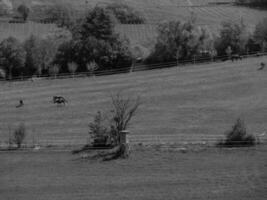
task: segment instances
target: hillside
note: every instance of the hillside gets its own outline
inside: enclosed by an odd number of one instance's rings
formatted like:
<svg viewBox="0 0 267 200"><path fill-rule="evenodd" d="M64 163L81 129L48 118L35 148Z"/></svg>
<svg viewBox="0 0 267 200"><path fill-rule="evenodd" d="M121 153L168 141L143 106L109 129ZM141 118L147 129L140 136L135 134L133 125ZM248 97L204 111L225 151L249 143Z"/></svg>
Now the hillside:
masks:
<svg viewBox="0 0 267 200"><path fill-rule="evenodd" d="M195 13L197 17L197 23L201 26L205 26L212 32L217 32L221 22L227 20L234 21L238 21L243 18L249 29L253 30L258 21L267 16L267 12L263 10L252 9L244 7L235 6L231 4L232 0L173 0L144 0L128 0L124 1L120 1L126 3L130 6L141 12L147 20L146 25L117 25L116 29L120 34L130 38L132 45L139 44L147 47L151 47L156 36L156 28L158 23L168 20L185 20L189 17L191 12ZM7 24L0 21L0 40L1 40L9 36L14 36L22 40L32 34L43 36L47 34L51 33L55 30L55 26L50 24L39 24L31 22L24 24ZM111 2L117 2L119 1L105 0L96 0L92 1L80 0L73 1L69 0L55 0L57 1L49 0L12 0L14 7L16 7L23 2L27 3L33 8L41 9L45 6L50 5L50 6L57 2L71 3L78 14L88 8L98 5L104 5ZM35 12L30 16L30 20L35 18L33 17L39 14ZM220 2L227 2L224 4L217 4Z"/></svg>
<svg viewBox="0 0 267 200"><path fill-rule="evenodd" d="M225 130L231 127L237 117L244 117L249 131L253 133L261 133L267 130L267 87L267 71L257 71L260 61L267 62L267 57L245 59L237 63L227 62L188 66L180 69L174 68L100 77L57 80L43 80L31 82L0 82L0 92L1 96L0 107L0 142L8 141L9 132L13 130L17 123L25 122L28 133L27 140L30 144L34 141L43 144L81 144L86 142L88 134L88 123L93 120L93 115L99 110L108 109L111 94L120 91L133 96L140 95L143 103L130 129L131 133L131 139L136 142L157 142L164 141L171 142L213 140L222 137ZM70 102L66 107L53 105L52 100L53 95L62 95ZM25 106L19 109L14 107L18 104L19 99L24 99Z"/></svg>

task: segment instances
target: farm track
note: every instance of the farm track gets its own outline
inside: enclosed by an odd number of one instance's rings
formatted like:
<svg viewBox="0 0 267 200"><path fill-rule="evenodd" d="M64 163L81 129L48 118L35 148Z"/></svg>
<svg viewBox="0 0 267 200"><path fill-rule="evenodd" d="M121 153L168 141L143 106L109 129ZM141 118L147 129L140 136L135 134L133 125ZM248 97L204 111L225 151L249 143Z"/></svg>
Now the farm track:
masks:
<svg viewBox="0 0 267 200"><path fill-rule="evenodd" d="M15 125L21 122L25 123L28 129L28 142L35 140L44 144L81 144L86 142L88 129L87 125L97 110L107 109L109 104L109 96L116 91L121 91L132 96L137 95L141 96L143 104L131 128L131 140L137 142L155 142L162 141L166 142L210 140L214 141L222 136L224 131L230 127L237 116L245 117L251 131L261 133L267 128L263 120L267 117L266 106L266 72L259 73L256 69L259 62L258 58L251 58L235 63L228 62L222 63L214 63L206 65L188 66L180 69L174 68L147 71L92 78L83 78L59 80L43 80L31 82L18 82L8 83L0 82L0 92L1 96L0 107L0 112L6 114L0 116L0 120L3 125L0 129L0 142L8 141L9 129L13 130ZM68 99L69 103L66 107L53 105L51 101L53 95L63 95ZM25 107L16 110L15 106L20 98L25 99ZM263 56L260 60L267 60Z"/></svg>

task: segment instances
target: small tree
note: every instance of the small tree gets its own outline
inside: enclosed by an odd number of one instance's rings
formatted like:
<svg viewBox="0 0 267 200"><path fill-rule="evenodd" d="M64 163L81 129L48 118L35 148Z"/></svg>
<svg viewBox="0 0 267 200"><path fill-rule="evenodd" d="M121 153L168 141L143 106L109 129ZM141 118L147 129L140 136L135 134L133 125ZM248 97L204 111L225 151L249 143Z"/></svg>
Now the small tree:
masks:
<svg viewBox="0 0 267 200"><path fill-rule="evenodd" d="M226 132L226 138L224 141L220 141L219 144L219 146L227 146L231 147L234 146L250 146L255 145L256 141L256 140L255 136L252 135L247 133L244 121L243 120L239 118L233 126L232 129Z"/></svg>
<svg viewBox="0 0 267 200"><path fill-rule="evenodd" d="M230 59L232 54L232 50L231 46L228 46L225 51L226 55L227 55L228 59Z"/></svg>
<svg viewBox="0 0 267 200"><path fill-rule="evenodd" d="M254 37L256 41L260 46L262 50L263 51L267 50L267 18L265 18L265 19L259 22L256 26L254 33Z"/></svg>
<svg viewBox="0 0 267 200"><path fill-rule="evenodd" d="M12 142L16 144L18 149L19 148L20 148L26 136L26 129L24 124L20 124L16 129L13 134L13 138Z"/></svg>
<svg viewBox="0 0 267 200"><path fill-rule="evenodd" d="M52 65L49 67L49 74L54 76L54 78L56 78L58 73L59 73L60 70L60 66L56 64Z"/></svg>
<svg viewBox="0 0 267 200"><path fill-rule="evenodd" d="M17 8L18 14L19 12L22 17L24 21L24 22L28 20L27 19L30 13L30 9L27 5L23 4L22 4Z"/></svg>
<svg viewBox="0 0 267 200"><path fill-rule="evenodd" d="M91 62L86 64L86 67L88 71L90 76L92 76L94 74L95 70L99 69L98 68L98 66L96 62L95 61L91 61Z"/></svg>
<svg viewBox="0 0 267 200"><path fill-rule="evenodd" d="M68 64L68 69L71 74L72 72L73 79L75 74L75 73L78 68L78 66L75 62L71 62L69 63Z"/></svg>
<svg viewBox="0 0 267 200"><path fill-rule="evenodd" d="M107 124L106 119L100 111L98 111L94 118L94 121L89 124L89 134L91 139L93 139L93 145L96 146L105 146L107 145L107 141L109 137L108 125Z"/></svg>
<svg viewBox="0 0 267 200"><path fill-rule="evenodd" d="M0 63L1 67L5 70L6 74L8 74L8 78L9 80L12 79L13 74L20 74L22 71L24 67L25 59L26 54L22 46L19 41L16 38L10 37L1 42L0 45Z"/></svg>
<svg viewBox="0 0 267 200"><path fill-rule="evenodd" d="M140 99L139 97L135 99L127 98L123 97L120 93L117 93L117 94L111 97L112 101L112 105L113 109L111 111L112 115L111 120L111 136L117 145L119 142L119 136L120 132L127 129L132 118L135 114L137 110L140 105Z"/></svg>

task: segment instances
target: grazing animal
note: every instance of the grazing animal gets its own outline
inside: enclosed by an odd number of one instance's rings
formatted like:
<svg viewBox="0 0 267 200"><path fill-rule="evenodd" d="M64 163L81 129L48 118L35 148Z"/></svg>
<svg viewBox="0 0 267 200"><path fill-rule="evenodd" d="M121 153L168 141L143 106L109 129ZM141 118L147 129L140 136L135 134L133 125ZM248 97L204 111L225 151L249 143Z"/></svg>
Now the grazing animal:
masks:
<svg viewBox="0 0 267 200"><path fill-rule="evenodd" d="M67 101L64 97L60 96L53 96L53 103L56 104L64 104L64 106L67 102Z"/></svg>
<svg viewBox="0 0 267 200"><path fill-rule="evenodd" d="M24 104L23 100L20 100L19 103L20 104L15 107L17 108L22 107Z"/></svg>
<svg viewBox="0 0 267 200"><path fill-rule="evenodd" d="M263 62L260 63L260 68L257 70L263 70L265 68L266 64Z"/></svg>
<svg viewBox="0 0 267 200"><path fill-rule="evenodd" d="M242 60L242 56L239 55L239 54L235 54L231 56L231 58L232 62L236 60Z"/></svg>

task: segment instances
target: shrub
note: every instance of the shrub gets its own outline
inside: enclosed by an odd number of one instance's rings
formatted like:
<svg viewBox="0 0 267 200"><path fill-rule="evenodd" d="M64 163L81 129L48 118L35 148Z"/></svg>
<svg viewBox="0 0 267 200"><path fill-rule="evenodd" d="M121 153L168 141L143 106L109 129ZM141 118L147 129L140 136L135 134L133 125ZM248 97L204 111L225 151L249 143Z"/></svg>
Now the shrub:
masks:
<svg viewBox="0 0 267 200"><path fill-rule="evenodd" d="M127 5L119 3L112 3L107 6L107 10L111 11L111 12L116 18L120 23L125 24L141 24L145 23L145 19L144 18L141 14L142 13L138 12L132 8Z"/></svg>
<svg viewBox="0 0 267 200"><path fill-rule="evenodd" d="M18 149L19 148L20 148L22 143L24 140L26 136L26 129L24 124L20 124L15 130L13 133L13 137L12 142L16 144Z"/></svg>
<svg viewBox="0 0 267 200"><path fill-rule="evenodd" d="M89 124L89 131L90 139L93 139L93 146L106 146L109 137L107 121L106 120L101 112L102 111L98 111L94 118L94 121Z"/></svg>
<svg viewBox="0 0 267 200"><path fill-rule="evenodd" d="M247 133L245 125L243 120L239 119L238 118L232 129L226 132L226 139L218 143L219 146L233 147L236 146L252 146L256 144L256 140L255 136L252 135Z"/></svg>

